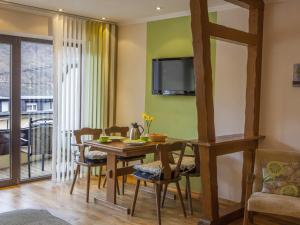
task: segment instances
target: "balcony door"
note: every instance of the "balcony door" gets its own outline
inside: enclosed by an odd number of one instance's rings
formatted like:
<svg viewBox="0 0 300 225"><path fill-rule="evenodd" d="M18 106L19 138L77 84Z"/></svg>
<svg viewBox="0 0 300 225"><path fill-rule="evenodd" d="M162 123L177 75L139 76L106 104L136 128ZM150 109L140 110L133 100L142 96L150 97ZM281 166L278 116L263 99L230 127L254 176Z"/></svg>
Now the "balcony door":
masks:
<svg viewBox="0 0 300 225"><path fill-rule="evenodd" d="M19 182L20 172L18 169L20 162L20 158L18 152L19 126L18 121L19 109L18 104L20 86L19 85L19 75L18 66L16 66L20 60L20 54L19 50L16 46L16 41L8 36L0 36L0 110L1 108L0 115L0 187L17 184ZM16 117L16 120L11 119Z"/></svg>
<svg viewBox="0 0 300 225"><path fill-rule="evenodd" d="M47 178L51 176L52 131L53 93L52 58L52 42L47 40L31 39L4 35L0 35L0 187L12 185L36 179Z"/></svg>

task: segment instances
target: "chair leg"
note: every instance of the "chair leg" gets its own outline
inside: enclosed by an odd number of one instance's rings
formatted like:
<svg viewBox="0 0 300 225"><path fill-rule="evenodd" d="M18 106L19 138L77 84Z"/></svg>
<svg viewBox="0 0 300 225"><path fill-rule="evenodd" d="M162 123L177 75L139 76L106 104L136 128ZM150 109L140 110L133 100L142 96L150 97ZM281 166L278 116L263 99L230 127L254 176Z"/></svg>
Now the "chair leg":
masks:
<svg viewBox="0 0 300 225"><path fill-rule="evenodd" d="M89 196L90 188L90 183L91 171L91 167L88 166L87 181L87 190L86 201L88 204L89 200Z"/></svg>
<svg viewBox="0 0 300 225"><path fill-rule="evenodd" d="M117 194L120 195L120 190L118 178L116 178L116 184Z"/></svg>
<svg viewBox="0 0 300 225"><path fill-rule="evenodd" d="M75 174L72 184L70 192L71 195L73 192L74 188L77 178L78 175L80 170L80 166L78 165L77 165Z"/></svg>
<svg viewBox="0 0 300 225"><path fill-rule="evenodd" d="M127 183L127 175L125 175L125 183ZM126 167L130 166L129 165L129 162L126 162Z"/></svg>
<svg viewBox="0 0 300 225"><path fill-rule="evenodd" d="M28 168L28 178L31 178L31 167L30 154L27 154L27 158Z"/></svg>
<svg viewBox="0 0 300 225"><path fill-rule="evenodd" d="M122 177L122 195L126 194L125 193L125 188L126 178L124 174ZM127 165L125 165L125 161L122 161L122 166L123 168Z"/></svg>
<svg viewBox="0 0 300 225"><path fill-rule="evenodd" d="M188 200L188 183L187 179L188 179L186 175L186 182L185 195L185 199Z"/></svg>
<svg viewBox="0 0 300 225"><path fill-rule="evenodd" d="M144 186L147 187L147 183L148 182L144 181ZM140 161L142 165L144 162L144 160L142 159Z"/></svg>
<svg viewBox="0 0 300 225"><path fill-rule="evenodd" d="M42 171L44 171L45 163L45 156L46 155L42 154Z"/></svg>
<svg viewBox="0 0 300 225"><path fill-rule="evenodd" d="M184 204L182 195L180 187L178 180L176 183L177 191L179 196L180 202L181 200L181 205L183 210L184 216L185 218L187 216L186 213Z"/></svg>
<svg viewBox="0 0 300 225"><path fill-rule="evenodd" d="M186 177L187 192L188 202L188 203L190 215L194 215L193 214L192 200L191 191L190 178L188 174Z"/></svg>
<svg viewBox="0 0 300 225"><path fill-rule="evenodd" d="M161 207L164 208L165 198L166 200L166 195L168 187L168 184L165 184L163 192L163 195Z"/></svg>
<svg viewBox="0 0 300 225"><path fill-rule="evenodd" d="M107 179L107 178L106 174L104 180L103 184L103 188L105 188Z"/></svg>
<svg viewBox="0 0 300 225"><path fill-rule="evenodd" d="M136 204L139 188L140 184L140 180L137 180L137 182L135 190L134 198L131 209L131 216L135 215L134 214Z"/></svg>
<svg viewBox="0 0 300 225"><path fill-rule="evenodd" d="M102 166L100 166L99 171L98 185L98 189L100 189L101 185L102 171Z"/></svg>
<svg viewBox="0 0 300 225"><path fill-rule="evenodd" d="M156 184L156 201L157 213L158 225L161 225L161 214L160 210L161 206L161 186L160 184Z"/></svg>

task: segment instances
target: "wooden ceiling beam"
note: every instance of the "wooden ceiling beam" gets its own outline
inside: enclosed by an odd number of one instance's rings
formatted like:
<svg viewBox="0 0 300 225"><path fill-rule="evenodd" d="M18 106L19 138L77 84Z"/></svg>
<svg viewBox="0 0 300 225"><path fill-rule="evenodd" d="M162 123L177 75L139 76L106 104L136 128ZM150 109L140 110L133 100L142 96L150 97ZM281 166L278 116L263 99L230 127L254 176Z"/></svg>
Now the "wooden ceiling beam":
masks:
<svg viewBox="0 0 300 225"><path fill-rule="evenodd" d="M225 0L225 1L238 6L244 8L248 9L253 8L257 8L261 6L262 4L263 6L263 4L262 0Z"/></svg>
<svg viewBox="0 0 300 225"><path fill-rule="evenodd" d="M210 36L214 38L223 40L239 44L250 45L256 45L257 38L255 34L249 33L220 25L213 23L209 23L209 30Z"/></svg>

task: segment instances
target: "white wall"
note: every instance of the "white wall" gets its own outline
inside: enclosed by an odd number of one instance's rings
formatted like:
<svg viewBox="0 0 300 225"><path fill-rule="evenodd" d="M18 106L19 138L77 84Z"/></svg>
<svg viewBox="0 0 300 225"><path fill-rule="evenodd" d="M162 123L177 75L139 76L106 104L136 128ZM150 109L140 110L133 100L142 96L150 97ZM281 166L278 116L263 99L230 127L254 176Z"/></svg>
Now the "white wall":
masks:
<svg viewBox="0 0 300 225"><path fill-rule="evenodd" d="M50 22L50 21L49 17L36 15L28 13L17 11L1 8L0 9L0 33L16 35L35 36L47 36L51 34L51 26L49 26Z"/></svg>
<svg viewBox="0 0 300 225"><path fill-rule="evenodd" d="M15 35L34 37L48 37L51 33L51 20L48 18L50 17L35 15L28 13L2 8L0 8L0 34ZM0 169L9 167L9 156L5 155L0 157ZM27 161L25 153L22 153L21 162L24 163ZM1 122L0 126L4 124L7 122Z"/></svg>
<svg viewBox="0 0 300 225"><path fill-rule="evenodd" d="M146 69L146 53L147 45L146 41L147 27L147 23L124 26L119 27L118 53L117 94L117 117L116 124L122 126L129 126L131 122L142 122L141 114L144 112L145 106Z"/></svg>
<svg viewBox="0 0 300 225"><path fill-rule="evenodd" d="M293 64L300 63L300 33L298 28L300 27L300 1L294 0L287 0L283 2L265 4L263 56L262 73L261 107L260 130L261 135L266 135L266 139L261 144L262 147L271 147L279 149L290 149L300 151L300 87L292 87L293 68ZM246 52L242 49L232 45L218 42L217 47L216 81L215 98L215 108L216 130L217 135L231 133L236 133L243 130L244 118L244 112L241 107L244 107L245 92L243 91L245 86L245 64L247 57ZM218 173L219 185L219 196L234 200L239 200L241 184L240 186L242 163L242 154L234 154L218 159L219 167ZM247 23L245 16L233 10L218 12L218 22L227 24L234 23L234 26L243 30L247 30Z"/></svg>
<svg viewBox="0 0 300 225"><path fill-rule="evenodd" d="M215 120L216 136L244 133L245 109L246 89L247 49L246 47L221 41L217 41L216 50L216 64L215 87L214 99L215 115ZM223 198L239 201L240 197L243 158L241 153L218 157L218 172L219 196ZM248 11L241 9L235 9L218 12L217 18L219 24L235 28L241 30L248 30Z"/></svg>
<svg viewBox="0 0 300 225"><path fill-rule="evenodd" d="M300 8L300 1L296 0L288 0L282 3L272 4L267 5L265 11L263 60L262 79L261 114L260 130L262 134L266 135L266 140L261 144L264 146L288 149L294 149L300 152L300 87L292 87L293 64L300 63L300 16L299 12Z"/></svg>

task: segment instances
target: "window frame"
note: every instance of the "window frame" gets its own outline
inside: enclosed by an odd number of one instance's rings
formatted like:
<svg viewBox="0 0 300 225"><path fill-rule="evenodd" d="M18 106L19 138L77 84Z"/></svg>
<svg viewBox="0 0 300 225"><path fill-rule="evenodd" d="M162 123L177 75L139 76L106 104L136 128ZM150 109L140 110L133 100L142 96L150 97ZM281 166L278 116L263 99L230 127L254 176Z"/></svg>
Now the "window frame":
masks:
<svg viewBox="0 0 300 225"><path fill-rule="evenodd" d="M21 180L21 156L20 151L21 143L20 139L21 123L21 116L22 114L20 104L21 106L21 73L22 75L21 66L21 42L30 42L42 44L49 44L53 46L53 40L47 39L36 38L15 36L15 35L0 34L0 43L5 43L11 45L11 76L9 85L10 91L10 131L10 154L11 178L7 180L0 180L0 187L3 187L15 185L22 183L26 183L39 180L47 179L51 179L51 175L36 177L29 179Z"/></svg>

